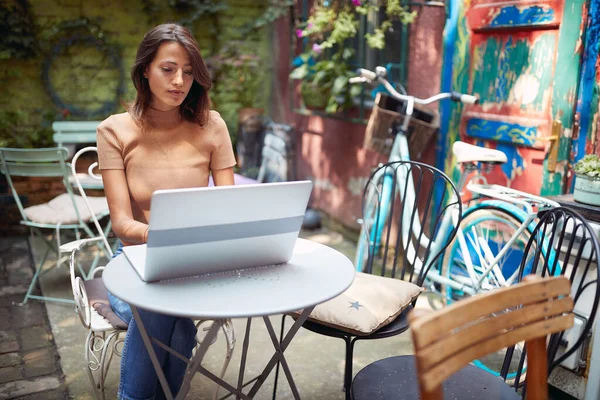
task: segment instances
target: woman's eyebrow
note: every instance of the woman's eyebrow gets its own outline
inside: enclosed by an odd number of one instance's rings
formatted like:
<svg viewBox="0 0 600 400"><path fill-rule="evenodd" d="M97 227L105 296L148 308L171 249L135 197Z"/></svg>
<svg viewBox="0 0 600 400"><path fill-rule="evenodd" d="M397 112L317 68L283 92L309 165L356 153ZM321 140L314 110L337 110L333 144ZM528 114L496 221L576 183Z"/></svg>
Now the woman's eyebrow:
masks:
<svg viewBox="0 0 600 400"><path fill-rule="evenodd" d="M165 60L167 61L163 61L163 63L171 64L175 66L179 66L177 65L179 64L173 61L171 61ZM190 63L188 63L183 66L185 67L190 67L193 65Z"/></svg>

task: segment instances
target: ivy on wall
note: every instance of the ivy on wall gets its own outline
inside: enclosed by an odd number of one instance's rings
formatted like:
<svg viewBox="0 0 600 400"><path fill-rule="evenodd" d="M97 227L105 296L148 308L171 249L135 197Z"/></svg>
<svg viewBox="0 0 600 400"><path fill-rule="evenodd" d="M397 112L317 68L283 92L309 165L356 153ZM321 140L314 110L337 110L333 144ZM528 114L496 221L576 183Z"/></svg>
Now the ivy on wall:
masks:
<svg viewBox="0 0 600 400"><path fill-rule="evenodd" d="M63 7L60 0L45 0L43 4L29 0L1 0L0 5L0 82L6 95L0 100L0 118L7 123L0 130L0 137L11 130L12 125L23 124L33 128L20 132L30 138L17 144L15 137L5 138L15 144L35 147L47 144L48 120L67 119L101 119L120 110L120 101L133 99L134 92L127 73L142 34L151 27L167 21L175 21L191 29L200 43L203 54L207 60L226 51L226 45L235 40L244 40L244 54L253 54L259 58L260 72L269 76L269 63L265 27L288 12L291 0L137 0L125 7L115 0L113 10L80 0L81 7ZM237 122L236 110L242 105L237 97L228 102L227 97L221 95L234 89L247 98L254 95L255 99L243 103L261 107L267 106L269 83L264 75L252 81L239 79L239 75L223 76L224 71L216 71L212 95L217 108L226 119L234 141ZM10 110L22 110L18 116L5 114L1 109ZM248 83L260 83L261 88L248 88Z"/></svg>
<svg viewBox="0 0 600 400"><path fill-rule="evenodd" d="M34 27L30 11L30 7L27 0L3 0L0 4L0 59L8 59L12 58L21 59L25 59L33 57L36 55L38 48L35 36Z"/></svg>

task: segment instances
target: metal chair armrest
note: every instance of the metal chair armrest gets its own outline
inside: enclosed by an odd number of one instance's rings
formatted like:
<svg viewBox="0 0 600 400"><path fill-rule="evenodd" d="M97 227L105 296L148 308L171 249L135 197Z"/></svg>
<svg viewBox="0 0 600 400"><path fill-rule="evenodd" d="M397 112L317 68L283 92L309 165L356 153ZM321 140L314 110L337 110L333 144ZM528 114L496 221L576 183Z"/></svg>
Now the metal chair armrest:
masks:
<svg viewBox="0 0 600 400"><path fill-rule="evenodd" d="M89 243L94 242L101 241L104 239L101 237L95 237L91 238L83 239L73 241L62 245L60 246L59 251L62 253L67 253L75 251L79 251L82 248Z"/></svg>

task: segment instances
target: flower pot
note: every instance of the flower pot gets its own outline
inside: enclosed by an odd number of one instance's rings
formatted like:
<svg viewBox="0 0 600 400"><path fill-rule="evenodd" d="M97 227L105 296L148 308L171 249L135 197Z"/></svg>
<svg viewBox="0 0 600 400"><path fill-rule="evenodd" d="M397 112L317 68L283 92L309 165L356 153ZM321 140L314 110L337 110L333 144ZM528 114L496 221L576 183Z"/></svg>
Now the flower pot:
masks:
<svg viewBox="0 0 600 400"><path fill-rule="evenodd" d="M575 184L574 189L574 200L578 202L593 205L600 206L600 177L593 177L586 175L580 174L576 174Z"/></svg>
<svg viewBox="0 0 600 400"><path fill-rule="evenodd" d="M328 103L331 93L331 88L321 86L306 82L302 82L300 88L301 94L305 107L309 109L316 109L321 110L325 109Z"/></svg>

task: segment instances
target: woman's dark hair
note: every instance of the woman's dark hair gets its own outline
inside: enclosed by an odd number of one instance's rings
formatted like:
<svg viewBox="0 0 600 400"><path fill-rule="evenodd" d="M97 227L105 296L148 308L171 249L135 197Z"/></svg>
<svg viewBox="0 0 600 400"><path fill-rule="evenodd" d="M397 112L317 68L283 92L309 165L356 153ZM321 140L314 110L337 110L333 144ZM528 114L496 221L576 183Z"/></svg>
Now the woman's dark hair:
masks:
<svg viewBox="0 0 600 400"><path fill-rule="evenodd" d="M181 25L170 23L157 26L146 33L139 46L134 64L131 70L131 77L137 93L135 100L129 106L129 112L136 121L143 121L143 116L150 106L152 96L148 81L144 76L145 71L154 58L160 45L165 42L177 42L186 49L191 59L194 81L188 94L180 107L180 114L186 121L196 122L202 126L206 124L209 118L210 104L208 93L212 83L209 73L202 57L197 43L189 30Z"/></svg>

